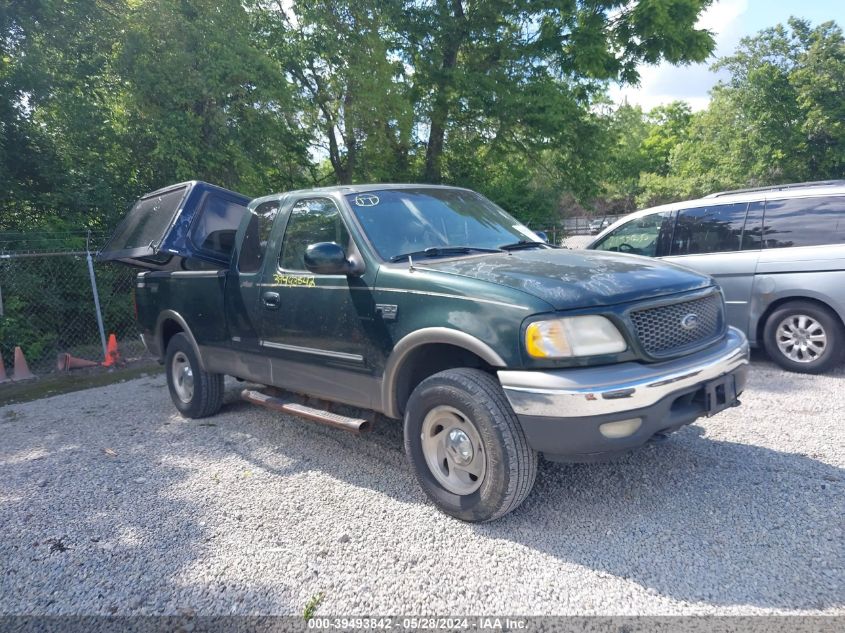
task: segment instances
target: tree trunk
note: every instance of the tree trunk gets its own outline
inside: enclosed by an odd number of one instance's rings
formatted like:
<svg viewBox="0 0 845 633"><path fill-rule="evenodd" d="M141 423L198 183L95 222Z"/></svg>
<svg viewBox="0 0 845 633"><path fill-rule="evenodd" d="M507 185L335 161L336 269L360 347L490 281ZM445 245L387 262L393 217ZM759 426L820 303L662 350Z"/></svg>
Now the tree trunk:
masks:
<svg viewBox="0 0 845 633"><path fill-rule="evenodd" d="M446 127L448 122L450 106L448 92L451 87L453 79L453 71L456 66L460 47L466 35L464 11L460 0L453 0L452 7L456 28L446 32L443 44L443 59L439 76L435 89L435 95L430 120L430 129L426 152L424 180L430 183L439 183L442 179L441 158L444 145Z"/></svg>

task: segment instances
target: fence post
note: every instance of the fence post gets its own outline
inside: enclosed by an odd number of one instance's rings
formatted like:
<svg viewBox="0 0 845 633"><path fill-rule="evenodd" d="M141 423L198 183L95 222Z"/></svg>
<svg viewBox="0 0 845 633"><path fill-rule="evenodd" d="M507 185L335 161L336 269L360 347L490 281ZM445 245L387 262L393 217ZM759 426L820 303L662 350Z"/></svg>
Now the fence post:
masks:
<svg viewBox="0 0 845 633"><path fill-rule="evenodd" d="M107 359L107 349L106 340L98 292L92 258L90 250L86 249L87 257L86 257L93 295L96 314L103 353L103 358Z"/></svg>

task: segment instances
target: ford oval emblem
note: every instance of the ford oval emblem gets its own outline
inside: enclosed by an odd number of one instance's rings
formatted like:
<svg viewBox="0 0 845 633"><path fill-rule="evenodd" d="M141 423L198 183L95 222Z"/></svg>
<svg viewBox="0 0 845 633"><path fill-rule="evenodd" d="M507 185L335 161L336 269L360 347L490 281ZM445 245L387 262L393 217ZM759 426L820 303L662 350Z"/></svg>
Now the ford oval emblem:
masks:
<svg viewBox="0 0 845 633"><path fill-rule="evenodd" d="M681 319L680 324L682 328L689 331L697 328L699 324L699 317L696 313L691 313L686 315Z"/></svg>

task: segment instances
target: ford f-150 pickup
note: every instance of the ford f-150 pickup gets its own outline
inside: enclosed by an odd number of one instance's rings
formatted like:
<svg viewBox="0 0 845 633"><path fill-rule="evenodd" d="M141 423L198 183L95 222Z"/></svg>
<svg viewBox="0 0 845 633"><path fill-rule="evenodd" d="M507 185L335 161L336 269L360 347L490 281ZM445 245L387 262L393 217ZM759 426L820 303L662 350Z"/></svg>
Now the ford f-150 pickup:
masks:
<svg viewBox="0 0 845 633"><path fill-rule="evenodd" d="M146 347L164 363L170 394L177 409L187 417L211 416L221 408L225 374L255 384L241 394L249 401L341 428L359 431L372 422L367 414L337 413L334 402L404 421L405 452L424 492L445 512L466 521L490 521L515 509L532 490L540 452L552 460L590 460L619 454L660 438L696 420L736 405L746 382L748 347L744 335L726 325L723 295L709 277L675 265L627 254L567 250L552 246L492 202L472 191L454 187L415 185L358 185L296 191L254 199L197 181L158 190L140 199L100 256L144 268L137 276L136 303Z"/></svg>

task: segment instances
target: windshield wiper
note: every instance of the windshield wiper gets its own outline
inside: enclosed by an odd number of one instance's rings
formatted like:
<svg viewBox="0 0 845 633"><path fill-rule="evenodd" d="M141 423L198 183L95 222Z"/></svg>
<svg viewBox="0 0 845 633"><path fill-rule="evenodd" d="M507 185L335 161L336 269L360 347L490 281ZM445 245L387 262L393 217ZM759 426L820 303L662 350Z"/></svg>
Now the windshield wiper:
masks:
<svg viewBox="0 0 845 633"><path fill-rule="evenodd" d="M552 248L556 247L546 242L539 242L531 240L520 240L516 242L499 246L498 248L505 251L516 250L535 247Z"/></svg>
<svg viewBox="0 0 845 633"><path fill-rule="evenodd" d="M464 254L473 252L494 253L504 250L500 248L489 248L469 246L442 246L440 247L430 247L423 250L416 251L395 255L390 258L390 262L396 262L404 260L410 257L436 257L444 255L457 254Z"/></svg>

